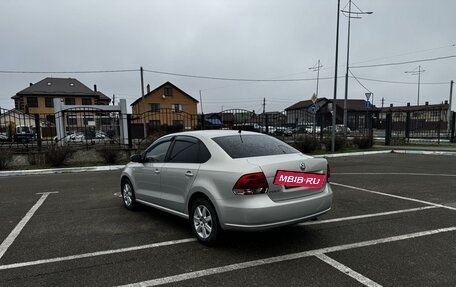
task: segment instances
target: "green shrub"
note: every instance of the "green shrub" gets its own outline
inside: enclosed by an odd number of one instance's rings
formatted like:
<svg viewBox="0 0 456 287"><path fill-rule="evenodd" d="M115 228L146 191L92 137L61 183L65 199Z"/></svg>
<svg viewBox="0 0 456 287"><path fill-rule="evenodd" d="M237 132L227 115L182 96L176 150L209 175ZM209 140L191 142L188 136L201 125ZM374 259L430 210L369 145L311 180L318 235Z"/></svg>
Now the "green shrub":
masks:
<svg viewBox="0 0 456 287"><path fill-rule="evenodd" d="M104 159L107 164L115 164L117 161L119 157L119 153L118 149L113 148L108 146L104 146L104 147L98 150L97 151L102 158Z"/></svg>
<svg viewBox="0 0 456 287"><path fill-rule="evenodd" d="M303 153L310 153L316 150L320 149L320 145L319 141L315 138L311 136L309 136L304 135L296 138L295 137L294 144L295 148L302 152Z"/></svg>
<svg viewBox="0 0 456 287"><path fill-rule="evenodd" d="M342 136L338 136L338 134L335 138L335 144L334 149L335 151L339 151L344 148L345 148L347 144L347 140ZM327 151L331 151L331 146L332 142L331 141L331 137L327 137L325 141L325 146Z"/></svg>
<svg viewBox="0 0 456 287"><path fill-rule="evenodd" d="M12 153L9 151L2 151L0 154L0 170L4 170L7 169L7 168L12 161L12 157L13 157Z"/></svg>
<svg viewBox="0 0 456 287"><path fill-rule="evenodd" d="M73 152L69 146L61 146L53 145L48 147L48 148L45 152L45 161L55 167L59 167L64 166L66 162L70 157L73 153Z"/></svg>
<svg viewBox="0 0 456 287"><path fill-rule="evenodd" d="M354 144L357 145L358 148L363 149L367 149L372 147L373 145L373 137L371 136L362 136L358 137L355 137L353 141Z"/></svg>

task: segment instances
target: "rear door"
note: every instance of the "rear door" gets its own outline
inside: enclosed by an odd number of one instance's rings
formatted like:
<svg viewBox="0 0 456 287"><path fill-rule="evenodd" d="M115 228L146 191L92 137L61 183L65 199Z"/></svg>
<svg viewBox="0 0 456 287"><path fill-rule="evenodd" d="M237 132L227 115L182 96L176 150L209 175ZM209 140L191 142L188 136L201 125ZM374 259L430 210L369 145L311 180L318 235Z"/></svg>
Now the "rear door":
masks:
<svg viewBox="0 0 456 287"><path fill-rule="evenodd" d="M163 206L170 209L183 213L185 210L185 202L188 193L197 175L201 163L207 156L205 145L196 138L188 136L177 136L174 141L167 157L166 162L163 166L161 176L161 197Z"/></svg>

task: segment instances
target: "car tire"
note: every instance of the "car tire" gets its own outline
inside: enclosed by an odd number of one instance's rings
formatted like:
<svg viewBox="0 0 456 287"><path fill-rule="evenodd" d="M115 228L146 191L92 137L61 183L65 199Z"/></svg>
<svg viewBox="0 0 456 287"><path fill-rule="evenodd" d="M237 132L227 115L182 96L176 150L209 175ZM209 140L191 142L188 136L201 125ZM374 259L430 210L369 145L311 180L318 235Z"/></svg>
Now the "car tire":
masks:
<svg viewBox="0 0 456 287"><path fill-rule="evenodd" d="M219 223L218 217L216 213L215 209L209 200L204 198L197 198L193 203L191 209L190 218L190 222L192 230L197 239L204 244L209 245L215 244L220 236L221 230Z"/></svg>
<svg viewBox="0 0 456 287"><path fill-rule="evenodd" d="M121 191L123 202L126 208L130 210L136 210L138 206L138 204L135 199L135 194L134 189L130 181L128 180L123 180L122 183L121 187Z"/></svg>

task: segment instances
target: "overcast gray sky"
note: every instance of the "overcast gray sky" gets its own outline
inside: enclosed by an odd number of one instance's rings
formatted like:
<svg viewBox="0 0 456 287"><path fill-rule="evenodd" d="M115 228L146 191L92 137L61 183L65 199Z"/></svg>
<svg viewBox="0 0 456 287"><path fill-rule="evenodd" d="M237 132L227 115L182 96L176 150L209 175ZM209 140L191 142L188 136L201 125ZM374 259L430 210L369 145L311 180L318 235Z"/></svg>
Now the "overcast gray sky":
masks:
<svg viewBox="0 0 456 287"><path fill-rule="evenodd" d="M273 80L303 79L299 81L267 82L248 82L213 80L144 72L144 82L154 88L169 80L197 99L201 89L204 113L231 108L242 108L262 112L262 98L266 98L266 111L280 111L299 101L310 99L316 88L316 73L308 69L320 60L323 66L320 72L319 97L333 98L337 0L128 0L81 0L75 1L53 0L30 1L22 0L1 0L0 8L0 108L12 108L14 103L10 96L48 76L76 78L91 88L96 84L99 90L108 96L127 99L128 105L141 96L139 67L143 66L146 70L212 77ZM374 104L381 107L381 99L385 97L385 104L404 105L408 102L417 103L418 76L403 72L417 70L420 64L426 72L421 73L420 102L440 103L449 98L450 80L456 80L456 0L355 0L355 4L363 10L375 12L351 21L350 66L370 65L446 57L445 59L399 65L350 69L365 88L353 78L349 78L349 98L364 100L366 89L374 93ZM339 76L345 76L348 18L340 14ZM116 73L71 73L77 71L118 70L133 69L139 71ZM344 78L338 78L338 98L344 98ZM49 73L10 73L6 71L45 72ZM342 9L349 0L341 0Z"/></svg>

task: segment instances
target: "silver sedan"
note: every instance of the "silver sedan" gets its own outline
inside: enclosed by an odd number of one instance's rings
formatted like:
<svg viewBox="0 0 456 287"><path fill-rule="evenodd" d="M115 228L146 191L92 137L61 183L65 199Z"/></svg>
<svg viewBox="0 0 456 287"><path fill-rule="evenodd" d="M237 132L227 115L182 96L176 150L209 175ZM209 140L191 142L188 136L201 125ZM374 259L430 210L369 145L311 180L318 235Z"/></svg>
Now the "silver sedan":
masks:
<svg viewBox="0 0 456 287"><path fill-rule="evenodd" d="M282 141L270 136L258 133L243 131L216 130L218 131L195 131L171 134L158 139L140 155L133 155L121 174L121 191L125 207L131 210L136 209L140 203L189 219L192 230L199 241L208 244L215 243L222 230L241 230L252 231L269 229L289 225L316 218L330 210L332 202L332 191L328 182L329 168L326 160L305 155Z"/></svg>

